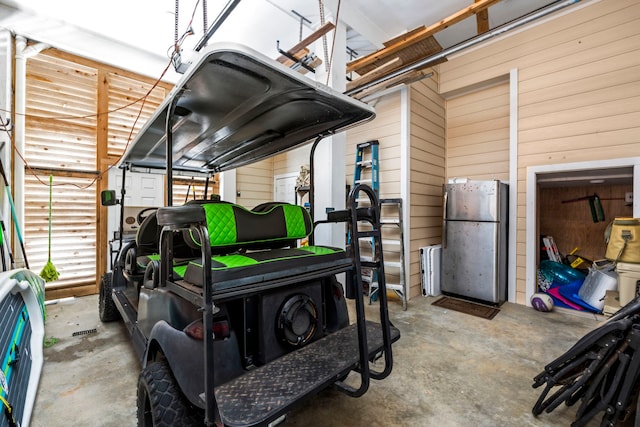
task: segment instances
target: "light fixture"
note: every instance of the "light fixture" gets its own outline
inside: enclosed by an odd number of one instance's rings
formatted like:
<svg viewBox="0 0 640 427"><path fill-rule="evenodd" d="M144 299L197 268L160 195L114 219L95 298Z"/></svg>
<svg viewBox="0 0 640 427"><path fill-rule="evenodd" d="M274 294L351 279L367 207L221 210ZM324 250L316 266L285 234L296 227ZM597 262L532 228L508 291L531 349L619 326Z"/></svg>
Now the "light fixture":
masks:
<svg viewBox="0 0 640 427"><path fill-rule="evenodd" d="M589 182L592 184L601 184L605 182L605 180L603 179L591 179Z"/></svg>

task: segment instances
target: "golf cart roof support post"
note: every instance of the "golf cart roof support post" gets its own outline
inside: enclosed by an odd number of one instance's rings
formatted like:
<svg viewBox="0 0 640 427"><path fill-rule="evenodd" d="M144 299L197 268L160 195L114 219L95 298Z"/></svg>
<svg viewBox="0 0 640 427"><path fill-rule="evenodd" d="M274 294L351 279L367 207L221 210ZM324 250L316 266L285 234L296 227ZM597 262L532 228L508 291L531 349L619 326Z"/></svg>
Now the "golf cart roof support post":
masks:
<svg viewBox="0 0 640 427"><path fill-rule="evenodd" d="M203 325L205 333L204 347L205 373L204 371L205 411L205 425L210 426L218 425L221 419L215 395L214 356L214 347L213 316L215 308L213 300L213 286L211 274L211 247L208 245L202 245L201 251L203 271L203 297L204 301L203 314ZM200 242L208 242L210 239L205 218L191 230L195 230Z"/></svg>
<svg viewBox="0 0 640 427"><path fill-rule="evenodd" d="M309 171L310 175L309 186L309 199L311 223L314 223L314 204L315 193L314 186L315 182L314 175L315 170L314 166L315 152L317 147L320 142L324 137L319 135L314 142L310 151L310 163ZM309 244L314 246L315 234L315 228L309 237Z"/></svg>
<svg viewBox="0 0 640 427"><path fill-rule="evenodd" d="M180 98L181 93L178 93L171 101L168 107L167 112L165 134L166 132L166 177L167 183L166 206L173 206L173 122L172 118L178 101Z"/></svg>
<svg viewBox="0 0 640 427"><path fill-rule="evenodd" d="M118 231L119 235L118 237L119 245L118 247L121 248L123 247L123 240L124 222L125 214L124 216L125 198L126 191L125 187L127 167L122 168L121 194L120 203L120 218Z"/></svg>

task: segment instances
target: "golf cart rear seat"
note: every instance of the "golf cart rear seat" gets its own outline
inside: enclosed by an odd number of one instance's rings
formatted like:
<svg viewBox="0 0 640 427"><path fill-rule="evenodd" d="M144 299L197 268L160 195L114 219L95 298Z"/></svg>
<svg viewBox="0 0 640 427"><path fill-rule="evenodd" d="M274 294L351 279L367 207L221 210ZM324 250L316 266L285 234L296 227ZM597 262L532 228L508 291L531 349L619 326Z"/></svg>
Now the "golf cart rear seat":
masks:
<svg viewBox="0 0 640 427"><path fill-rule="evenodd" d="M300 206L283 203L275 204L261 212L250 211L243 207L232 203L208 203L202 205L210 241L211 251L211 277L216 289L252 284L294 276L319 274L339 268L343 271L352 264L343 249L323 246L307 246L295 247L298 240L309 236L313 229L313 224L307 210ZM204 277L202 262L198 259L189 262L183 275L184 280L199 287L203 286ZM193 231L185 231L185 242L198 248L202 245ZM159 210L160 223L172 223L171 215L164 216L172 208Z"/></svg>
<svg viewBox="0 0 640 427"><path fill-rule="evenodd" d="M159 244L161 228L158 224L156 210L147 216L141 224L136 233L135 244L127 250L125 258L125 265L123 273L130 279L141 278L145 273L146 268L152 261L159 262L160 257L159 252ZM174 273L180 276L184 275L187 262L193 258L197 257L197 253L183 242L181 234L176 234L173 241L174 249Z"/></svg>

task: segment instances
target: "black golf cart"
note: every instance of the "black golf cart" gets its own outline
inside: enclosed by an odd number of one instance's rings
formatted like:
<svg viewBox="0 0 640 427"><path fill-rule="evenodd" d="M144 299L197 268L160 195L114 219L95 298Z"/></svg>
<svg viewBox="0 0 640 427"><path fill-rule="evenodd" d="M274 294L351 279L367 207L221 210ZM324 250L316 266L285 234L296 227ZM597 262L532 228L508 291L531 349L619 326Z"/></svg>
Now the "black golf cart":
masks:
<svg viewBox="0 0 640 427"><path fill-rule="evenodd" d="M312 214L301 206L272 202L250 209L206 196L181 206L169 206L143 212L135 239L127 241L121 237L111 270L100 281L99 309L101 321L124 320L143 368L138 381L138 426L220 425L231 426L277 425L294 405L331 385L355 398L367 392L370 378L379 380L389 376L392 366L392 343L399 339L399 332L389 322L383 271L379 294L380 322L365 321L361 266L383 269L378 196L368 187L360 184L350 192L347 210L331 212L326 220L313 222ZM122 216L126 172L166 172L167 200L172 201L173 174L210 177L215 173L245 165L313 141L312 153L323 137L374 117L372 108L305 78L275 62L239 46L228 45L206 49L143 128L121 160L123 190L119 201L115 191L102 192L103 205L120 205ZM347 249L314 245L314 229L328 223L345 223L350 237ZM373 260L361 263L358 241L372 241L376 241ZM356 322L350 324L345 297L355 299ZM370 370L370 362L384 355L384 370ZM347 384L343 382L352 370L361 378ZM356 199L369 198L369 207L357 207ZM340 272L346 277L344 287L335 278ZM314 194L312 154L311 204ZM308 237L309 245L298 243Z"/></svg>

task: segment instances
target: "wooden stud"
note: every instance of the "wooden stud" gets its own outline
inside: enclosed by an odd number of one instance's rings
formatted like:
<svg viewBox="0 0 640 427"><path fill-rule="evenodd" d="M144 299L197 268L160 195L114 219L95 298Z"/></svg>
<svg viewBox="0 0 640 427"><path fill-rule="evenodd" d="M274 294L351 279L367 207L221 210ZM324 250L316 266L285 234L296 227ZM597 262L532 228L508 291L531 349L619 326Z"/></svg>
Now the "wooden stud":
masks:
<svg viewBox="0 0 640 427"><path fill-rule="evenodd" d="M477 27L477 31L478 35L482 34L488 31L489 31L489 20L488 9L483 9L476 14ZM481 0L475 0L475 3L477 3Z"/></svg>
<svg viewBox="0 0 640 427"><path fill-rule="evenodd" d="M107 234L107 218L108 212L107 208L101 205L100 191L107 189L108 183L106 171L109 165L102 160L107 158L108 144L108 138L109 82L108 73L102 69L98 69L98 80L97 131L96 164L99 171L104 174L97 182L96 188L98 193L96 199L96 276L95 293L98 289L97 284L104 273L106 269L108 253L107 246L108 237Z"/></svg>

